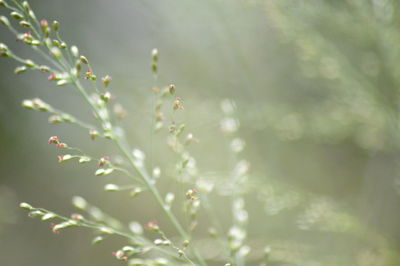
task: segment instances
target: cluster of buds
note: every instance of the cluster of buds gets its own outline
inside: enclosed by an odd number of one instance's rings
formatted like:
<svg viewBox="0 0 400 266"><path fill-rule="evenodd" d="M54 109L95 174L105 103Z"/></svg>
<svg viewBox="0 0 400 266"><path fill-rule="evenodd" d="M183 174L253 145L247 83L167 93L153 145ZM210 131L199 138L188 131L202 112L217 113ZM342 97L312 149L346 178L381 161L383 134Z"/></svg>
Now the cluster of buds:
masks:
<svg viewBox="0 0 400 266"><path fill-rule="evenodd" d="M38 40L33 38L33 37L30 31L18 35L18 39L26 44L34 46L38 46L42 43Z"/></svg>
<svg viewBox="0 0 400 266"><path fill-rule="evenodd" d="M52 223L51 226L52 230L55 234L59 234L60 230L63 229L70 227L77 226L78 224L79 223L75 220L71 220L73 219L57 224Z"/></svg>
<svg viewBox="0 0 400 266"><path fill-rule="evenodd" d="M49 105L38 98L36 98L29 100L25 100L22 102L22 106L27 109L30 109L42 111L48 111L51 109L50 105Z"/></svg>
<svg viewBox="0 0 400 266"><path fill-rule="evenodd" d="M97 77L93 72L92 69L88 69L85 74L85 79L94 81L98 78ZM81 59L82 61L82 56Z"/></svg>
<svg viewBox="0 0 400 266"><path fill-rule="evenodd" d="M106 167L104 168L99 168L95 173L96 176L104 175L108 175L112 173L115 170L113 169L110 160L111 159L107 156L101 157L98 163L98 166L101 167Z"/></svg>
<svg viewBox="0 0 400 266"><path fill-rule="evenodd" d="M175 110L179 110L177 109L183 110L184 108L183 106L183 102L181 98L180 97L176 97L176 98L173 104L173 109Z"/></svg>
<svg viewBox="0 0 400 266"><path fill-rule="evenodd" d="M129 246L124 246L119 250L115 252L112 252L112 257L113 255L116 259L124 261L127 261L129 257L139 254L144 252L145 251L141 248Z"/></svg>
<svg viewBox="0 0 400 266"><path fill-rule="evenodd" d="M69 146L65 143L61 142L59 137L55 136L53 136L49 138L48 141L49 144L55 144L57 148L66 148Z"/></svg>
<svg viewBox="0 0 400 266"><path fill-rule="evenodd" d="M196 196L195 195L199 192L195 189L189 189L186 193L185 195L187 199L189 199L193 201L196 200L198 200L198 197Z"/></svg>
<svg viewBox="0 0 400 266"><path fill-rule="evenodd" d="M54 72L50 74L48 78L48 81L57 81L56 85L59 86L63 86L69 83L70 83L70 76L66 73L56 73Z"/></svg>
<svg viewBox="0 0 400 266"><path fill-rule="evenodd" d="M188 200L185 204L185 209L189 216L190 222L189 226L189 230L192 231L196 228L198 223L197 220L197 213L200 206L200 201L198 197L195 195L199 192L195 189L189 189L186 193L186 197L189 201Z"/></svg>
<svg viewBox="0 0 400 266"><path fill-rule="evenodd" d="M108 103L111 99L112 97L111 93L107 91L107 92L101 94L100 97L101 99L104 103Z"/></svg>
<svg viewBox="0 0 400 266"><path fill-rule="evenodd" d="M69 122L73 122L74 120L74 118L67 114L54 114L56 115L51 115L48 119L49 123L56 123Z"/></svg>
<svg viewBox="0 0 400 266"><path fill-rule="evenodd" d="M42 21L41 19L41 23L40 21L42 31L45 37L48 38L50 34L50 28L48 24L47 20L43 19Z"/></svg>
<svg viewBox="0 0 400 266"><path fill-rule="evenodd" d="M100 159L98 163L98 166L101 167L105 166L110 165L110 158L107 156L105 156L101 158Z"/></svg>
<svg viewBox="0 0 400 266"><path fill-rule="evenodd" d="M156 231L157 233L160 229L158 224L157 221L153 220L153 221L148 222L146 226L145 225L145 230L152 231Z"/></svg>
<svg viewBox="0 0 400 266"><path fill-rule="evenodd" d="M112 252L112 256L119 260L126 261L128 261L128 256L125 255L125 252L121 251L123 250L119 250L115 252Z"/></svg>
<svg viewBox="0 0 400 266"><path fill-rule="evenodd" d="M156 239L152 242L157 246L169 246L171 245L171 241L168 239L163 239L157 238L159 239Z"/></svg>

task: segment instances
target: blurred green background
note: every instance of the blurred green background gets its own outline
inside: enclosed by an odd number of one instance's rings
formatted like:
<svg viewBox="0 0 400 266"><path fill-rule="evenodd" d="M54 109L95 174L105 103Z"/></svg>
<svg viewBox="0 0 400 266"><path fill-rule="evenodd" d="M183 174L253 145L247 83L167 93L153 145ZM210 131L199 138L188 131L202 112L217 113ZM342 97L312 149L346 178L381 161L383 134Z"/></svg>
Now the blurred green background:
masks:
<svg viewBox="0 0 400 266"><path fill-rule="evenodd" d="M132 145L145 151L149 150L149 105L153 83L149 65L151 49L156 47L160 52L159 86L174 83L185 104L183 119L200 142L191 149L202 174L218 179L231 171L226 146L218 125L222 115L219 106L222 99L230 98L236 101L238 118L241 124L239 135L245 139L247 145L243 156L251 162L250 185L252 189L247 201L250 216L249 243L252 247L248 265L258 265L262 248L269 245L272 249L269 265L400 266L400 133L400 28L399 0L324 0L282 0L278 1L244 0L187 0L165 1L129 0L113 1L44 0L30 2L39 19L60 20L62 37L70 44L75 44L91 61L99 75L113 76L112 90L130 113L125 123ZM48 224L26 217L26 213L17 207L22 200L67 215L73 211L70 203L72 195L82 195L96 205L125 222L136 220L144 223L154 218L163 219L151 197L143 196L133 200L126 194L103 193L104 183L126 183L124 177L102 178L93 176L94 166L76 167L75 163L57 164L57 151L47 143L48 136L57 135L67 142L100 156L116 153L105 141L90 142L86 132L69 125L48 125L46 115L23 110L20 105L22 99L37 97L77 116L91 119L90 111L71 87L54 87L43 74L32 72L16 77L12 74L16 62L1 58L0 66L0 266L57 265L119 265L110 253L125 243L121 239L109 240L97 246L91 246L92 233L85 230L68 230L58 235L52 234ZM12 37L4 28L0 28L0 39L24 58L31 58L31 51ZM162 166L168 164L169 158L163 147L165 141L162 137L154 142L161 148L153 154L153 160ZM224 212L224 201L215 196L213 207L220 210L220 218L229 229L231 214ZM173 233L166 222L166 231ZM215 258L215 265L224 265Z"/></svg>

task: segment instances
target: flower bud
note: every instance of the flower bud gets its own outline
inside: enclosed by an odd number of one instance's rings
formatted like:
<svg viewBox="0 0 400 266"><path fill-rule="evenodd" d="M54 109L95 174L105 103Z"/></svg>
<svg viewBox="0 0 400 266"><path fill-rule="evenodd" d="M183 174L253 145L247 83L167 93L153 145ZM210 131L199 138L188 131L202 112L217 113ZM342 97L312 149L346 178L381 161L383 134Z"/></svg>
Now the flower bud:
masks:
<svg viewBox="0 0 400 266"><path fill-rule="evenodd" d="M54 39L52 41L52 45L58 47L60 47L60 42L58 40Z"/></svg>
<svg viewBox="0 0 400 266"><path fill-rule="evenodd" d="M46 213L46 214L42 216L42 220L44 221L49 220L56 217L57 216L53 213Z"/></svg>
<svg viewBox="0 0 400 266"><path fill-rule="evenodd" d="M53 22L52 26L55 31L58 31L59 29L59 22L57 21L53 21Z"/></svg>
<svg viewBox="0 0 400 266"><path fill-rule="evenodd" d="M36 20L36 16L34 12L31 10L30 9L28 13L31 18L35 21Z"/></svg>
<svg viewBox="0 0 400 266"><path fill-rule="evenodd" d="M42 65L40 67L39 65L39 70L42 72L50 72L50 68L48 66Z"/></svg>
<svg viewBox="0 0 400 266"><path fill-rule="evenodd" d="M56 124L54 123L59 123L63 122L62 118L58 115L53 115L48 118L48 122L51 123Z"/></svg>
<svg viewBox="0 0 400 266"><path fill-rule="evenodd" d="M60 142L60 138L56 136L51 136L48 141L49 144L56 144Z"/></svg>
<svg viewBox="0 0 400 266"><path fill-rule="evenodd" d="M18 67L14 70L15 75L16 74L20 74L25 72L29 70L28 69L26 66L20 66Z"/></svg>
<svg viewBox="0 0 400 266"><path fill-rule="evenodd" d="M108 103L110 101L111 97L111 93L109 92L105 92L105 93L100 95L100 98L106 103Z"/></svg>
<svg viewBox="0 0 400 266"><path fill-rule="evenodd" d="M138 187L135 188L135 189L131 191L130 196L130 197L134 198L135 197L143 191L142 188Z"/></svg>
<svg viewBox="0 0 400 266"><path fill-rule="evenodd" d="M81 156L79 160L79 162L80 164L90 162L91 160L92 159L86 156Z"/></svg>
<svg viewBox="0 0 400 266"><path fill-rule="evenodd" d="M154 242L155 245L158 246L162 245L163 244L163 240L161 239L155 239Z"/></svg>
<svg viewBox="0 0 400 266"><path fill-rule="evenodd" d="M8 19L6 19L8 18L4 16L0 16L0 23L1 23L7 27L10 27L10 23Z"/></svg>
<svg viewBox="0 0 400 266"><path fill-rule="evenodd" d="M38 46L42 43L40 41L36 40L32 40L30 44L34 46Z"/></svg>
<svg viewBox="0 0 400 266"><path fill-rule="evenodd" d="M108 169L104 169L104 175L110 175L114 170L114 168L106 168Z"/></svg>
<svg viewBox="0 0 400 266"><path fill-rule="evenodd" d="M189 246L190 243L189 240L185 240L184 242L183 240L183 247L185 247L185 248Z"/></svg>
<svg viewBox="0 0 400 266"><path fill-rule="evenodd" d="M179 248L178 253L179 257L183 256L184 255L184 251L180 249Z"/></svg>
<svg viewBox="0 0 400 266"><path fill-rule="evenodd" d="M71 49L71 53L74 57L78 58L79 56L79 51L77 47L75 46L71 46L70 51Z"/></svg>
<svg viewBox="0 0 400 266"><path fill-rule="evenodd" d="M92 245L96 244L104 240L104 237L100 236L95 237L92 241Z"/></svg>
<svg viewBox="0 0 400 266"><path fill-rule="evenodd" d="M104 175L105 170L103 168L99 168L101 169L96 170L95 175L97 176Z"/></svg>
<svg viewBox="0 0 400 266"><path fill-rule="evenodd" d="M67 46L68 45L64 42L61 42L60 44L60 48L65 49Z"/></svg>
<svg viewBox="0 0 400 266"><path fill-rule="evenodd" d="M176 97L176 98L173 105L173 109L175 110L179 109L183 110L184 108L182 103L182 99L180 97Z"/></svg>
<svg viewBox="0 0 400 266"><path fill-rule="evenodd" d="M81 221L85 218L80 214L74 213L75 214L71 214L71 219L77 221Z"/></svg>
<svg viewBox="0 0 400 266"><path fill-rule="evenodd" d="M29 12L30 8L30 7L27 1L25 1L22 3L22 7L26 10L24 11Z"/></svg>
<svg viewBox="0 0 400 266"><path fill-rule="evenodd" d="M152 58L155 63L156 61L157 63L158 59L159 54L158 49L153 49L152 52Z"/></svg>
<svg viewBox="0 0 400 266"><path fill-rule="evenodd" d="M69 83L69 81L65 79L63 79L59 80L56 84L58 86L63 86Z"/></svg>
<svg viewBox="0 0 400 266"><path fill-rule="evenodd" d="M36 66L34 62L32 60L26 59L28 60L25 60L24 64L29 67L31 67L31 68Z"/></svg>
<svg viewBox="0 0 400 266"><path fill-rule="evenodd" d="M20 207L26 209L30 210L34 208L29 204L24 202L22 202L21 204L20 202Z"/></svg>
<svg viewBox="0 0 400 266"><path fill-rule="evenodd" d="M89 135L93 141L99 134L98 131L94 129L92 129L89 131Z"/></svg>
<svg viewBox="0 0 400 266"><path fill-rule="evenodd" d="M0 52L7 52L8 50L8 48L4 43L0 43Z"/></svg>
<svg viewBox="0 0 400 266"><path fill-rule="evenodd" d="M105 87L108 87L109 83L113 80L112 79L111 77L107 75L108 76L103 77L102 80L103 83Z"/></svg>
<svg viewBox="0 0 400 266"><path fill-rule="evenodd" d="M20 26L28 28L31 28L31 24L28 22L24 20L22 20L19 22Z"/></svg>
<svg viewBox="0 0 400 266"><path fill-rule="evenodd" d="M36 98L32 100L33 104L34 104L35 108L39 109L41 111L49 111L50 107L51 108L48 104L44 102L40 99L38 98Z"/></svg>
<svg viewBox="0 0 400 266"><path fill-rule="evenodd" d="M0 56L8 57L9 55L9 50L7 46L3 43L0 43Z"/></svg>
<svg viewBox="0 0 400 266"><path fill-rule="evenodd" d="M60 50L56 47L52 47L50 51L53 56L58 59L61 59L62 58L62 54Z"/></svg>
<svg viewBox="0 0 400 266"><path fill-rule="evenodd" d="M119 191L120 189L117 185L113 184L106 184L104 188L105 191L109 191L110 192L115 191Z"/></svg>
<svg viewBox="0 0 400 266"><path fill-rule="evenodd" d="M25 100L22 102L22 106L27 109L35 109L35 107L32 101L30 100Z"/></svg>
<svg viewBox="0 0 400 266"><path fill-rule="evenodd" d="M72 199L72 203L75 208L83 210L86 209L86 208L88 205L87 201L83 198L79 196L74 196Z"/></svg>
<svg viewBox="0 0 400 266"><path fill-rule="evenodd" d="M158 67L156 63L153 63L151 66L152 71L153 73L157 73Z"/></svg>
<svg viewBox="0 0 400 266"><path fill-rule="evenodd" d="M24 17L21 13L14 11L10 13L10 16L17 20L22 20Z"/></svg>
<svg viewBox="0 0 400 266"><path fill-rule="evenodd" d="M175 86L176 85L173 84L169 85L169 86L168 90L169 88L169 93L172 95L174 95L175 91Z"/></svg>
<svg viewBox="0 0 400 266"><path fill-rule="evenodd" d="M73 158L73 156L68 154L64 155L62 155L58 156L58 159L60 163L65 162Z"/></svg>
<svg viewBox="0 0 400 266"><path fill-rule="evenodd" d="M3 0L0 0L0 6L3 7L7 8L8 7L7 3Z"/></svg>
<svg viewBox="0 0 400 266"><path fill-rule="evenodd" d="M88 64L89 63L87 58L86 57L81 55L80 57L80 61L85 64Z"/></svg>
<svg viewBox="0 0 400 266"><path fill-rule="evenodd" d="M41 23L40 21L42 31L47 39L48 36L49 38L50 32L50 30L47 20L43 19L42 21L41 19Z"/></svg>

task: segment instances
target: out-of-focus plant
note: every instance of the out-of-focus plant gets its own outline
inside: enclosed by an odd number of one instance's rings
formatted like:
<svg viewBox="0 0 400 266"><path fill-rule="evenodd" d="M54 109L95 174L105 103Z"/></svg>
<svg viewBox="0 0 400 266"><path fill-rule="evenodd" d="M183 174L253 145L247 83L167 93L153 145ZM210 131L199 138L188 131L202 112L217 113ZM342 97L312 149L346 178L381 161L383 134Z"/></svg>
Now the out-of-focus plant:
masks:
<svg viewBox="0 0 400 266"><path fill-rule="evenodd" d="M89 228L95 232L94 244L114 235L125 238L128 243L111 254L118 260L125 261L130 265L206 265L213 261L227 265L244 265L251 248L247 243L247 228L248 214L245 208L245 194L249 163L238 156L244 147L244 141L237 137L233 137L239 126L239 121L234 117L235 103L227 99L221 104L225 117L221 122L221 129L228 139L230 144L233 171L227 178L217 182L201 178L194 159L190 154L188 149L191 144L198 142L192 133L185 133L186 125L176 119L177 113L184 111L184 101L176 93L175 84L160 88L157 84L159 54L157 49L153 49L151 69L154 77L154 86L149 92L153 93L152 120L153 133L167 134L167 144L176 156L176 167L171 181L185 188L185 195L175 195L172 191L163 196L156 183L162 177L166 177L161 169L146 160L145 153L138 149L132 149L124 131L119 122L126 117L127 112L120 104L116 103L110 85L112 78L107 75L102 78L98 78L88 59L80 53L77 47L68 45L60 35L60 24L56 21L49 23L46 19L38 20L27 1L8 1L0 0L0 6L10 13L10 17L0 16L0 22L14 34L19 42L26 44L44 60L44 64L21 58L4 44L0 42L0 55L14 60L20 64L15 70L16 74L37 70L48 74L48 80L58 86L66 86L80 94L92 111L96 122L92 124L54 107L38 98L24 100L22 104L25 108L49 114L49 122L54 124L67 123L83 128L93 141L103 138L113 144L119 151L120 157L103 156L98 158L87 153L81 149L64 142L65 137L51 136L47 141L61 151L57 161L61 163L97 164L97 169L93 172L97 176L108 176L118 172L127 176L130 181L127 185L108 184L103 188L107 192L114 192L130 191L130 196L134 197L141 193L150 193L167 219L158 222L154 220L143 226L137 222L132 222L127 226L78 195L71 200L77 212L68 217L46 209L36 207L24 202L19 206L29 211L29 216L51 222L52 231L57 234L67 228L78 227ZM193 235L198 227L198 214L202 207L208 215L209 239L221 246L222 252L212 257L202 251ZM229 198L232 218L232 225L221 225L215 216L208 196L215 191ZM177 205L181 205L187 218L187 223L178 219L174 211ZM176 231L176 236L167 235L163 229L166 222L172 224ZM260 256L259 262L266 259ZM175 202L175 196L181 200Z"/></svg>
<svg viewBox="0 0 400 266"><path fill-rule="evenodd" d="M399 149L399 102L400 70L398 62L400 58L400 47L396 44L400 41L399 23L400 25L399 5L398 1L385 0L357 1L350 0L336 1L297 1L286 0L282 1L258 1L264 4L270 22L277 30L283 42L293 47L293 71L299 70L292 78L300 81L286 101L294 104L274 106L266 110L267 125L272 126L283 139L317 138L330 143L351 140L360 147L369 151L393 151ZM273 116L276 112L278 117Z"/></svg>

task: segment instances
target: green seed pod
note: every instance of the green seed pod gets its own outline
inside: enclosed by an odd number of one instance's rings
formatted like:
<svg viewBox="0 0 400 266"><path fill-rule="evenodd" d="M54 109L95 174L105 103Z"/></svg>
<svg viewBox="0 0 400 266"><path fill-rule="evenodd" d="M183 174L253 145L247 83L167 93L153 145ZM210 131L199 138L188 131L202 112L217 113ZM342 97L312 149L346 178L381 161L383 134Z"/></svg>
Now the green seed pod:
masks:
<svg viewBox="0 0 400 266"><path fill-rule="evenodd" d="M34 46L40 46L41 42L38 40L32 40L30 44Z"/></svg>
<svg viewBox="0 0 400 266"><path fill-rule="evenodd" d="M31 210L33 208L30 204L23 202L21 204L20 202L20 207L26 209Z"/></svg>
<svg viewBox="0 0 400 266"><path fill-rule="evenodd" d="M19 23L22 27L31 28L31 24L28 22L24 20L20 21Z"/></svg>
<svg viewBox="0 0 400 266"><path fill-rule="evenodd" d="M52 25L54 30L57 31L59 30L59 22L57 21L53 21L53 24Z"/></svg>
<svg viewBox="0 0 400 266"><path fill-rule="evenodd" d="M7 27L10 27L10 24L8 19L6 19L8 18L4 16L0 16L0 23L1 23Z"/></svg>
<svg viewBox="0 0 400 266"><path fill-rule="evenodd" d="M30 7L27 1L24 1L22 4L22 5L26 12L29 12L30 11Z"/></svg>
<svg viewBox="0 0 400 266"><path fill-rule="evenodd" d="M152 52L152 56L153 62L157 62L158 60L158 58L159 54L157 49L153 49Z"/></svg>
<svg viewBox="0 0 400 266"><path fill-rule="evenodd" d="M57 83L57 86L63 86L69 83L69 81L64 79L61 80L60 79Z"/></svg>
<svg viewBox="0 0 400 266"><path fill-rule="evenodd" d="M173 84L169 85L169 91L171 95L174 95L175 93L175 86L176 85Z"/></svg>
<svg viewBox="0 0 400 266"><path fill-rule="evenodd" d="M29 67L35 67L36 66L34 62L32 60L26 59L28 60L25 60L24 64Z"/></svg>
<svg viewBox="0 0 400 266"><path fill-rule="evenodd" d="M50 49L52 50L50 51L53 56L58 59L61 59L62 58L62 54L60 50L58 48L54 47Z"/></svg>
<svg viewBox="0 0 400 266"><path fill-rule="evenodd" d="M85 64L88 64L89 63L87 58L84 56L80 56L80 61Z"/></svg>
<svg viewBox="0 0 400 266"><path fill-rule="evenodd" d="M29 12L29 16L34 20L36 20L36 17L33 11L31 9Z"/></svg>
<svg viewBox="0 0 400 266"><path fill-rule="evenodd" d="M25 72L29 70L28 69L26 66L20 66L18 67L14 70L15 75L16 74L20 74Z"/></svg>
<svg viewBox="0 0 400 266"><path fill-rule="evenodd" d="M21 20L25 18L24 17L21 13L14 11L10 13L10 16L17 20Z"/></svg>
<svg viewBox="0 0 400 266"><path fill-rule="evenodd" d="M39 70L42 72L50 72L50 68L48 66L42 65L40 67L39 65Z"/></svg>
<svg viewBox="0 0 400 266"><path fill-rule="evenodd" d="M60 47L60 42L59 41L54 39L52 42L53 46L58 47Z"/></svg>
<svg viewBox="0 0 400 266"><path fill-rule="evenodd" d="M0 6L3 7L7 8L8 7L7 3L3 0L0 0Z"/></svg>
<svg viewBox="0 0 400 266"><path fill-rule="evenodd" d="M70 50L71 50L72 55L77 58L79 56L79 52L78 48L74 45L75 46L71 46Z"/></svg>
<svg viewBox="0 0 400 266"><path fill-rule="evenodd" d="M3 43L0 43L0 52L8 52L9 51L7 46Z"/></svg>

